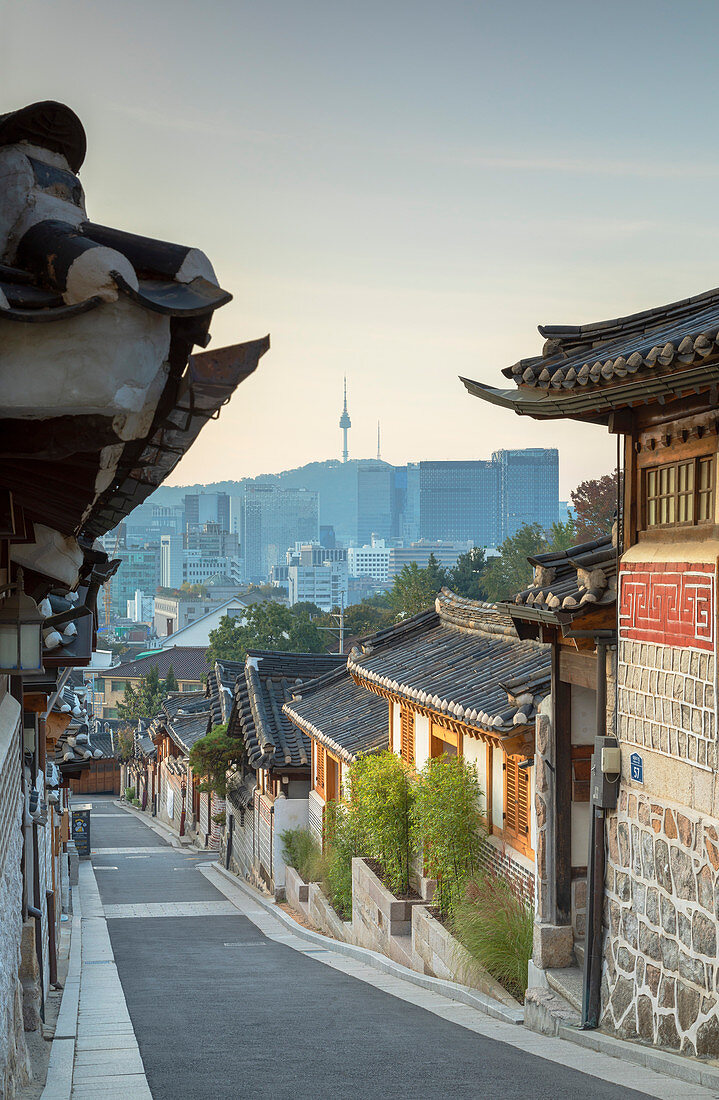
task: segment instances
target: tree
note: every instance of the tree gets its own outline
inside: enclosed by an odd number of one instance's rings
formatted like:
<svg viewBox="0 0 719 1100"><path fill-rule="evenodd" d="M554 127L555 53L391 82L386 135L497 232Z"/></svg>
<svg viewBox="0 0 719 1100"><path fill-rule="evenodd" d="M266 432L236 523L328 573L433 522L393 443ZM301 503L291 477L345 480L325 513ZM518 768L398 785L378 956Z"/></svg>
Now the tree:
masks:
<svg viewBox="0 0 719 1100"><path fill-rule="evenodd" d="M327 647L326 640L318 625L303 608L289 608L271 600L255 604L248 608L242 620L233 619L226 615L222 617L217 628L210 632L207 659L212 665L217 660L244 661L248 650L253 649L299 652L324 652Z"/></svg>
<svg viewBox="0 0 719 1100"><path fill-rule="evenodd" d="M501 544L499 556L490 559L483 577L488 599L494 601L511 600L516 593L526 588L532 581L532 568L527 558L547 551L547 542L545 533L540 524L524 524L514 535L510 536Z"/></svg>
<svg viewBox="0 0 719 1100"><path fill-rule="evenodd" d="M391 624L394 616L390 607L377 604L374 597L351 606L345 610L344 624L346 635L357 638L362 638Z"/></svg>
<svg viewBox="0 0 719 1100"><path fill-rule="evenodd" d="M458 595L475 600L487 600L487 595L482 576L486 568L486 560L484 550L476 547L459 557L455 566L449 571L446 582L449 588Z"/></svg>
<svg viewBox="0 0 719 1100"><path fill-rule="evenodd" d="M620 478L617 470L598 479L584 481L570 494L575 513L574 521L577 542L590 541L611 533L620 487Z"/></svg>
<svg viewBox="0 0 719 1100"><path fill-rule="evenodd" d="M416 561L407 563L395 578L394 584L389 594L391 604L396 613L403 616L411 616L432 607L436 596L446 579L445 571L440 567L433 554L431 554L426 568L421 569Z"/></svg>
<svg viewBox="0 0 719 1100"><path fill-rule="evenodd" d="M179 688L172 664L170 664L168 669L166 678L164 682L164 689L165 693L176 692L180 689Z"/></svg>
<svg viewBox="0 0 719 1100"><path fill-rule="evenodd" d="M134 730L130 727L118 730L114 735L115 747L115 757L121 763L125 763L132 759L134 755Z"/></svg>
<svg viewBox="0 0 719 1100"><path fill-rule="evenodd" d="M563 522L559 521L553 523L548 535L548 551L561 551L566 550L575 544L578 540L577 538L574 520L570 517L567 521Z"/></svg>
<svg viewBox="0 0 719 1100"><path fill-rule="evenodd" d="M213 791L221 798L225 798L227 791L227 772L231 764L239 762L242 758L245 746L240 738L227 736L227 724L216 726L207 734L192 746L189 759L194 776L203 780L200 786L200 791Z"/></svg>
<svg viewBox="0 0 719 1100"><path fill-rule="evenodd" d="M139 718L151 719L160 711L166 693L164 683L160 680L157 665L152 665L146 674L142 676L136 689L128 680L126 684L122 702L118 702L118 714L121 718L133 720Z"/></svg>

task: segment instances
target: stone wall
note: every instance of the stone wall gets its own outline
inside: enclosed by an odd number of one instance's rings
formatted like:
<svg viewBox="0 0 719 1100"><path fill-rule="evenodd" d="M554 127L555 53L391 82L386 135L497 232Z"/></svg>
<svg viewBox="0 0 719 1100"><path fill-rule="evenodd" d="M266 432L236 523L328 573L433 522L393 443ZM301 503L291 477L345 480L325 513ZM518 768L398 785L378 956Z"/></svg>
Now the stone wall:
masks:
<svg viewBox="0 0 719 1100"><path fill-rule="evenodd" d="M652 750L707 770L716 767L716 743L714 729L714 657L712 653L634 640L621 640L619 648L618 703L621 737L623 743Z"/></svg>
<svg viewBox="0 0 719 1100"><path fill-rule="evenodd" d="M719 916L719 822L646 793L621 790L617 812L608 815L604 970L602 988L602 1026L628 1038L638 1038L668 1049L705 1057L719 1058L717 923Z"/></svg>
<svg viewBox="0 0 719 1100"><path fill-rule="evenodd" d="M21 869L22 847L22 805L20 787L20 761L16 746L16 730L6 716L6 726L0 730L0 1096L5 1100L15 1095L16 1088L28 1082L29 1064L24 1035L22 988L19 975L22 928L22 890ZM13 707L14 700L5 695L1 705L7 710ZM15 706L19 718L19 707Z"/></svg>

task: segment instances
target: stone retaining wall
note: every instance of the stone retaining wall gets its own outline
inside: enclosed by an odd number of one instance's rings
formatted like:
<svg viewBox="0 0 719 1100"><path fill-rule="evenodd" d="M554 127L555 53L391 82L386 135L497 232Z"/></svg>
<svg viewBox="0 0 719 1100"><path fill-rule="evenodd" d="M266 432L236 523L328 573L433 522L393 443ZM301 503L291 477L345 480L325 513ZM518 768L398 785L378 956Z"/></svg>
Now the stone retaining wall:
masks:
<svg viewBox="0 0 719 1100"><path fill-rule="evenodd" d="M643 793L622 790L617 811L607 821L607 850L605 963L602 988L603 1026L626 1038L638 1038L671 1050L706 1057L719 1058L717 923L719 916L719 821L682 809Z"/></svg>

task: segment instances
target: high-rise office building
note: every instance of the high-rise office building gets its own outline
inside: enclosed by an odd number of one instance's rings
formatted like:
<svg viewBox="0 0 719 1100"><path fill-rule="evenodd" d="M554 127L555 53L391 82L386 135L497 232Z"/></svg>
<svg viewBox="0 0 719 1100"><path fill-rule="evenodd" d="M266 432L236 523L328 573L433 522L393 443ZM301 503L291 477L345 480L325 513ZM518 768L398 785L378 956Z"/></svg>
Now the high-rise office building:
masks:
<svg viewBox="0 0 719 1100"><path fill-rule="evenodd" d="M138 589L149 596L153 596L160 582L160 552L157 544L148 544L143 547L126 548L121 551L121 565L112 581L111 592L111 605L114 612L122 617L126 617L128 600L132 599Z"/></svg>
<svg viewBox="0 0 719 1100"><path fill-rule="evenodd" d="M423 461L408 465L404 536L409 539L467 541L477 546L493 546L497 544L500 528L499 471L495 463L488 461Z"/></svg>
<svg viewBox="0 0 719 1100"><path fill-rule="evenodd" d="M501 541L512 535L524 524L538 523L545 529L549 529L559 516L559 454L557 449L528 448L519 450L503 450L493 453L492 460L499 470L501 498Z"/></svg>
<svg viewBox="0 0 719 1100"><path fill-rule="evenodd" d="M388 464L381 461L363 463L357 466L357 526L356 539L362 545L370 543L373 535L379 538L389 540L393 533L393 518L394 468Z"/></svg>
<svg viewBox="0 0 719 1100"><path fill-rule="evenodd" d="M244 543L245 572L247 580L263 582L268 580L272 567L284 562L287 550L297 542L317 542L319 537L319 493L304 489L285 489L271 483L254 483L245 486Z"/></svg>
<svg viewBox="0 0 719 1100"><path fill-rule="evenodd" d="M330 611L339 606L348 606L348 575L347 550L339 548L329 550L315 543L298 543L286 555L288 567L288 595L290 606L303 602L315 603L322 611Z"/></svg>
<svg viewBox="0 0 719 1100"><path fill-rule="evenodd" d="M208 523L218 524L223 531L230 531L230 495L225 492L203 492L194 494L186 494L184 498L185 526L187 531L201 530Z"/></svg>

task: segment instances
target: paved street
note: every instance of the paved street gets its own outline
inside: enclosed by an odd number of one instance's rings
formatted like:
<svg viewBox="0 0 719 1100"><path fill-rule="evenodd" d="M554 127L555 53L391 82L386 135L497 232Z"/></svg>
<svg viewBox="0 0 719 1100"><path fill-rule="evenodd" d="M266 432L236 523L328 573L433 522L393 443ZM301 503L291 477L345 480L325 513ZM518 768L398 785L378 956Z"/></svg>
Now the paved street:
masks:
<svg viewBox="0 0 719 1100"><path fill-rule="evenodd" d="M92 861L115 962L150 1089L155 1100L221 1100L246 1096L293 1097L511 1097L556 1098L706 1095L657 1075L490 1018L299 939L281 927L271 914L245 916L197 869L209 856L167 845L146 824L105 799L93 798ZM139 1083L124 1095L146 1095ZM639 1092L612 1082L633 1083ZM90 1088L72 1095L92 1097Z"/></svg>

